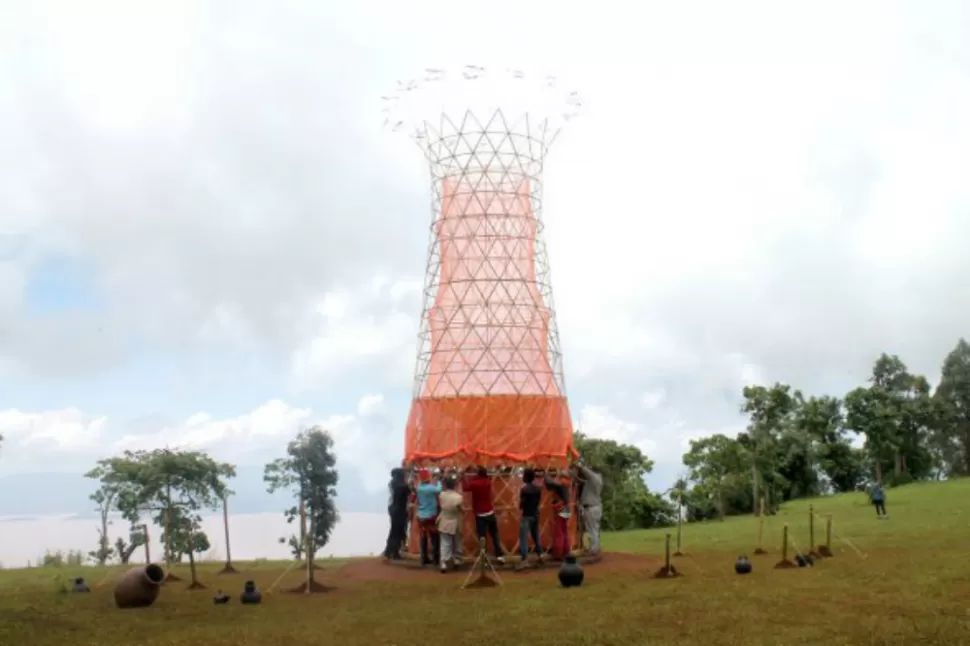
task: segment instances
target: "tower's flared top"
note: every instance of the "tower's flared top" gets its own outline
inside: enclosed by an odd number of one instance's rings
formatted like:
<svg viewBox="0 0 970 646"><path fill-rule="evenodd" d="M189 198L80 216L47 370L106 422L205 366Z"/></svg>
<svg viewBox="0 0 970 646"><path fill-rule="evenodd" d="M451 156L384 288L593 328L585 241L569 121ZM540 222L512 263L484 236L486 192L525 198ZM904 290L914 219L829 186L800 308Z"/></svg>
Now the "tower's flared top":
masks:
<svg viewBox="0 0 970 646"><path fill-rule="evenodd" d="M382 97L385 127L392 131L406 133L419 145L433 166L447 175L451 166L465 166L467 161L453 158L474 152L474 163L489 166L488 149L502 149L540 162L564 125L578 114L583 104L578 92L565 88L558 78L552 75L533 75L517 69L487 69L481 66L467 65L458 69L427 68L419 79L399 81L396 89Z"/></svg>

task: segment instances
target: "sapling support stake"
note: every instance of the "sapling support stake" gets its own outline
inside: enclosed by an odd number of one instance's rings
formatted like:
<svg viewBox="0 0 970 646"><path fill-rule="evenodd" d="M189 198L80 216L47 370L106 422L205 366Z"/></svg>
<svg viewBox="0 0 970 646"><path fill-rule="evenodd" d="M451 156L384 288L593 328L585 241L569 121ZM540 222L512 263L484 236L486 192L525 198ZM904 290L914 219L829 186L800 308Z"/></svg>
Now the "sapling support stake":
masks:
<svg viewBox="0 0 970 646"><path fill-rule="evenodd" d="M783 527L782 552L782 559L774 567L777 569L785 569L797 567L793 562L788 559L788 551L789 539L788 526L786 523Z"/></svg>

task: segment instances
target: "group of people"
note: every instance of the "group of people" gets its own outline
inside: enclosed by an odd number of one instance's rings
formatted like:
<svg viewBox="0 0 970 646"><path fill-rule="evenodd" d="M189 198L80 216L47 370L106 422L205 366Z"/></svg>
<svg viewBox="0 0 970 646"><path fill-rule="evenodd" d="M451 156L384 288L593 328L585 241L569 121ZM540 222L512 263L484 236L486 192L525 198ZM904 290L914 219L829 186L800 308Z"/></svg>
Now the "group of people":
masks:
<svg viewBox="0 0 970 646"><path fill-rule="evenodd" d="M490 540L495 560L502 565L506 562L492 495L492 478L485 467L478 467L460 475L453 469L446 470L439 478L428 469L418 469L417 485L411 486L404 468L392 468L389 486L389 502L390 530L384 554L385 558L396 560L401 558L401 550L406 541L411 512L416 511L422 565L436 564L444 573L452 565L460 564L463 557L461 530L465 513L465 492L469 492L478 540ZM597 554L600 549L600 535L602 477L579 461L571 466L568 477L556 478L547 474L540 488L536 483L536 471L530 468L524 469L519 497L519 538L520 568L528 565L529 540L540 564L545 558L540 535L540 514L543 490L551 497L553 515L553 541L550 552L553 560L563 559L570 551L568 525L571 512L571 477L576 480L580 488L577 504L585 532L590 538L587 554Z"/></svg>

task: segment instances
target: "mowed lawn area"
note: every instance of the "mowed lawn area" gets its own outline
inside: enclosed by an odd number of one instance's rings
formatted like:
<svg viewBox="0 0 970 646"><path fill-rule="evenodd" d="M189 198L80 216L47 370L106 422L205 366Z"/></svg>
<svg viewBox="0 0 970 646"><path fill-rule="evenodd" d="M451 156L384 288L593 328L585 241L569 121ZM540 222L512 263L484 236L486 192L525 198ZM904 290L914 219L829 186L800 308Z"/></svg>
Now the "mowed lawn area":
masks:
<svg viewBox="0 0 970 646"><path fill-rule="evenodd" d="M554 570L524 574L502 573L503 588L459 591L463 574L410 573L395 567L357 561L324 561L317 578L335 590L308 596L279 592L265 595L261 607L243 607L236 600L245 578L253 578L265 590L279 577L286 564L240 563L241 575L217 576L218 565L203 566L205 591L186 591L187 582L167 584L153 608L123 611L114 608L110 581L89 595L58 594L56 577L84 576L94 585L113 572L101 568L68 568L0 571L0 644L38 646L43 644L121 646L186 644L216 646L320 644L494 646L597 644L781 644L970 644L970 480L917 484L887 491L889 520L879 522L863 493L791 503L765 522L764 543L770 554L754 557L754 573L740 577L732 571L735 558L756 548L758 524L752 517L684 526L684 556L674 560L682 578L661 580L651 577L661 563L666 530L609 534L604 541L607 551L641 553L645 558L616 558L587 568L587 583L579 589L560 590ZM811 504L820 517L834 517L833 558L820 561L815 568L776 570L771 568L780 557L782 525L788 523L795 547L809 550L808 513ZM210 597L218 586L235 596L228 606L214 606ZM286 575L279 588L297 586L300 572ZM816 521L816 543L824 542L825 520ZM379 574L390 569L387 581ZM188 578L184 566L177 573Z"/></svg>

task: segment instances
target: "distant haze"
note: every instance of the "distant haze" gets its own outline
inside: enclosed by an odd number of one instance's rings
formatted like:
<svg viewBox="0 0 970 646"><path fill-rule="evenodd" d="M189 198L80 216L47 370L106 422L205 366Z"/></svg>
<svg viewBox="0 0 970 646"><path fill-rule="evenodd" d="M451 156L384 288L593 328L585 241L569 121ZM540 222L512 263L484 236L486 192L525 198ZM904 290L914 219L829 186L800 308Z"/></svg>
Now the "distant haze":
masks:
<svg viewBox="0 0 970 646"><path fill-rule="evenodd" d="M5 567L23 567L38 561L46 551L82 550L85 554L98 546L98 517L62 516L0 516L0 563ZM279 559L291 558L289 548L279 543L278 538L299 533L297 521L288 525L281 513L235 514L230 519L230 543L234 560L249 560L258 558ZM341 514L341 521L335 529L328 544L318 552L318 557L339 556L361 556L380 553L384 549L388 528L387 518L385 514L348 512ZM204 516L203 526L212 546L207 558L224 559L226 555L222 515ZM153 526L149 528L151 557L154 562L161 562L160 527ZM112 543L118 537L127 537L127 524L119 518L108 528ZM132 562L144 563L144 547L133 553Z"/></svg>

